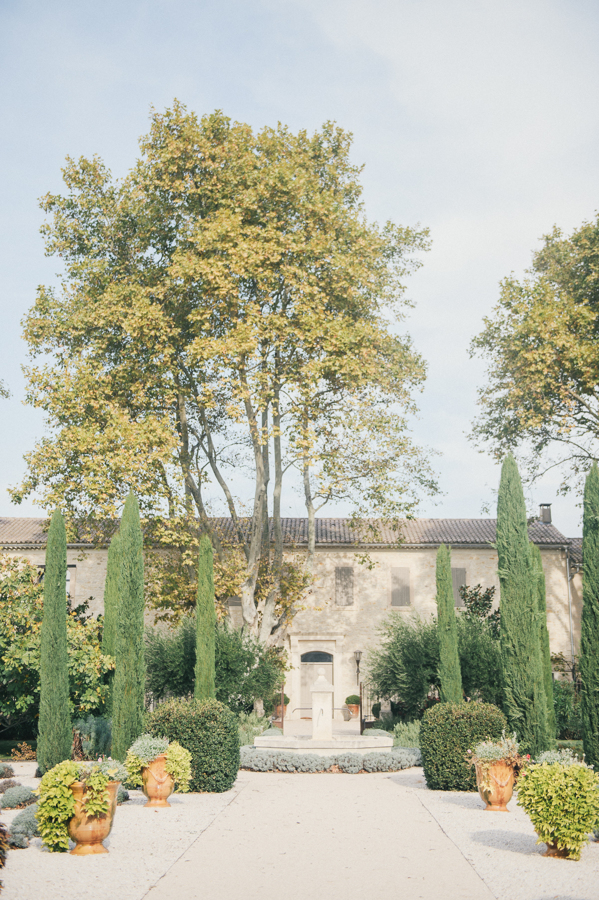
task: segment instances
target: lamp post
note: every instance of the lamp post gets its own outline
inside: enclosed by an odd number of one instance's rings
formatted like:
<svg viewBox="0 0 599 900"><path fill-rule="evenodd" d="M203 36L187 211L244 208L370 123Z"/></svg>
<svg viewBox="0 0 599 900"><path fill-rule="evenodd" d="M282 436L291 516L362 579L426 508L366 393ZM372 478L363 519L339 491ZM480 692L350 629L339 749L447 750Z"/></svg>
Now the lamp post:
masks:
<svg viewBox="0 0 599 900"><path fill-rule="evenodd" d="M356 665L356 683L359 684L360 668L360 662L362 655L362 651L356 650L358 651L354 651L354 657Z"/></svg>

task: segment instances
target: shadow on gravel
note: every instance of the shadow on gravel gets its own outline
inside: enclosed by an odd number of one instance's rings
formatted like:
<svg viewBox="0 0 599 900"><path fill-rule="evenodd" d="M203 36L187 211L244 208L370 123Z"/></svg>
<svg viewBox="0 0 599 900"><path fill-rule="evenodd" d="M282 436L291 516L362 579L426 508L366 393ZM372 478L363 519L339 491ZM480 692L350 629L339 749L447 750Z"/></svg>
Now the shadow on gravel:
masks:
<svg viewBox="0 0 599 900"><path fill-rule="evenodd" d="M545 849L545 845L536 844L536 837L519 832L515 832L503 830L494 830L492 831L478 831L471 834L470 839L476 843L482 844L493 849L508 851L525 855L540 855Z"/></svg>

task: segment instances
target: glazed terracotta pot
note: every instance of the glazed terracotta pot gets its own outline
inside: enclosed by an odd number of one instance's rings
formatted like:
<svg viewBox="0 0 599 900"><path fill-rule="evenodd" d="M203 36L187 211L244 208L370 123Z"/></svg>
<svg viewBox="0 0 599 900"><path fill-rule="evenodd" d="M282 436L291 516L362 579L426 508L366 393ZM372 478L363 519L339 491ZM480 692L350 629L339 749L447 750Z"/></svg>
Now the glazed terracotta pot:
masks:
<svg viewBox="0 0 599 900"><path fill-rule="evenodd" d="M174 783L173 779L166 771L165 767L166 755L161 753L152 763L142 769L143 791L148 799L145 807L171 807L167 800L174 790Z"/></svg>
<svg viewBox="0 0 599 900"><path fill-rule="evenodd" d="M359 711L360 709L359 704L347 704L347 706L350 712L352 718L357 718L359 715Z"/></svg>
<svg viewBox="0 0 599 900"><path fill-rule="evenodd" d="M507 805L512 796L514 781L514 770L513 766L500 761L483 768L479 762L475 766L479 793L486 805L486 811L504 811L508 812Z"/></svg>
<svg viewBox="0 0 599 900"><path fill-rule="evenodd" d="M75 800L75 812L68 825L69 836L77 844L70 854L77 855L101 854L108 852L101 842L108 837L112 827L116 805L119 782L109 782L106 789L109 795L108 811L105 815L88 817L83 807L86 790L85 784L81 782L74 782L71 787Z"/></svg>
<svg viewBox="0 0 599 900"><path fill-rule="evenodd" d="M277 719L281 719L281 712L282 708L280 704L275 706L275 716ZM286 703L284 707L283 707L285 717L287 714L287 710L288 706Z"/></svg>

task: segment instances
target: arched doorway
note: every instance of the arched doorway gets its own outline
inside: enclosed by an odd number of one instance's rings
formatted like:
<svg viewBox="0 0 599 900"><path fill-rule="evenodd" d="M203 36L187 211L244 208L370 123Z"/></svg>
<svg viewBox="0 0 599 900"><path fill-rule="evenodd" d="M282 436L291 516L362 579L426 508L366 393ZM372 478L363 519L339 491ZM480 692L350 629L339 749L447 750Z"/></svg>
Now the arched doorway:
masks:
<svg viewBox="0 0 599 900"><path fill-rule="evenodd" d="M311 689L318 676L318 669L322 667L325 671L325 677L333 684L333 654L322 651L309 651L301 655L301 718L311 718L312 700Z"/></svg>

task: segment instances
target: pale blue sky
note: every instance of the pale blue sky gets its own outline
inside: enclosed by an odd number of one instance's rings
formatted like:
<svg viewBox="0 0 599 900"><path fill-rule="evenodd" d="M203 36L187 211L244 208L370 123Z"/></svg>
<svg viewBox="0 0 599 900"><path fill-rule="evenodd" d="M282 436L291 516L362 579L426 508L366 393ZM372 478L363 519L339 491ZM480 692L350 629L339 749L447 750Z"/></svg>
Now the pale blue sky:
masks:
<svg viewBox="0 0 599 900"><path fill-rule="evenodd" d="M24 384L19 367L26 357L18 323L33 300L37 283L52 281L58 263L43 256L37 197L60 188L60 169L65 156L100 154L117 176L124 173L136 158L138 137L147 130L149 106L163 108L176 97L200 114L222 107L227 115L257 127L282 121L294 129L314 129L330 118L354 133L353 160L364 163L365 202L369 218L430 226L434 247L408 288L416 306L407 326L430 366L416 433L420 440L442 452L437 464L445 496L422 507L423 515L477 517L498 481L497 466L470 446L465 436L476 413L475 394L482 377L482 364L468 359L467 345L498 297L498 281L512 270L521 275L541 237L555 222L568 231L594 215L599 205L599 125L596 106L599 93L599 6L584 0L392 0L222 0L211 2L132 0L116 2L2 0L0 7L0 74L3 138L0 147L0 292L2 311L0 374L14 395L2 404L3 433L0 475L0 515L36 515L33 502L13 508L4 489L23 475L22 455L43 433L42 417L22 404ZM569 535L581 532L576 500L555 498L557 481L546 480L533 491L534 502L554 502L554 523ZM292 497L285 514L303 515L301 502Z"/></svg>

